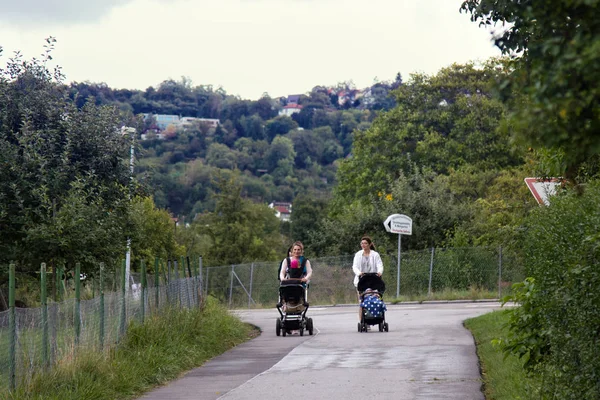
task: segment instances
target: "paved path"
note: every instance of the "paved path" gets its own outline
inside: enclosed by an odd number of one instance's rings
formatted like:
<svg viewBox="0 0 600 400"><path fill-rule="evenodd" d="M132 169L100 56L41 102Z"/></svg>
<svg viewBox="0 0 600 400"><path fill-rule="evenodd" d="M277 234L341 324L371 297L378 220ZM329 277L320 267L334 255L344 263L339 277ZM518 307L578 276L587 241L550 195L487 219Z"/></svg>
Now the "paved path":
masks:
<svg viewBox="0 0 600 400"><path fill-rule="evenodd" d="M315 335L275 337L276 310L237 311L241 318L260 327L263 331L262 335L222 355L191 371L182 378L143 396L143 400L170 399L232 400L253 399L286 399L291 397L341 399L381 396L392 399L461 400L483 400L478 361L472 336L462 325L464 319L480 315L501 307L496 303L469 303L410 304L388 305L386 316L391 331L380 333L375 325L369 333L357 333L357 307L326 307L309 309L308 315L314 319Z"/></svg>

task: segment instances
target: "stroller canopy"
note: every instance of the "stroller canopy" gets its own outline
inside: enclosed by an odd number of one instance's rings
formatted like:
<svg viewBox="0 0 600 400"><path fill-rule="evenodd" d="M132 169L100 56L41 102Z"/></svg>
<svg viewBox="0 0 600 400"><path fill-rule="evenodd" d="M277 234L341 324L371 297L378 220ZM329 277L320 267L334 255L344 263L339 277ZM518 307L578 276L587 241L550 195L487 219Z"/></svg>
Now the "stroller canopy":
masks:
<svg viewBox="0 0 600 400"><path fill-rule="evenodd" d="M385 292L385 284L381 277L374 273L368 273L360 277L357 287L358 291L362 293L367 289L375 290L382 294Z"/></svg>

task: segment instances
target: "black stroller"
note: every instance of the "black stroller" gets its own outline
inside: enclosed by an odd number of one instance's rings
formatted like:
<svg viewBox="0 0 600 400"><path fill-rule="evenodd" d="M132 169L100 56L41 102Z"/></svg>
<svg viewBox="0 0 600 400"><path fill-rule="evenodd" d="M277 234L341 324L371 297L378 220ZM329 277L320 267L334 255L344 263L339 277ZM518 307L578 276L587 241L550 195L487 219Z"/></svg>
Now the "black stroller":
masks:
<svg viewBox="0 0 600 400"><path fill-rule="evenodd" d="M276 336L285 336L293 330L298 330L300 335L303 336L305 328L308 331L309 335L313 335L313 323L312 318L306 318L306 313L309 307L306 294L307 290L300 280L294 279L290 279L281 281L279 290L280 296L280 302L276 305L281 317L276 320Z"/></svg>
<svg viewBox="0 0 600 400"><path fill-rule="evenodd" d="M362 303L368 295L373 295L377 297L382 301L385 290L385 284L381 277L374 273L367 273L360 277L357 287L362 305ZM370 325L378 325L379 331L382 332L388 332L389 328L388 324L385 320L385 311L381 309L381 314L377 316L373 316L363 307L362 309L361 320L358 324L358 332L367 332Z"/></svg>

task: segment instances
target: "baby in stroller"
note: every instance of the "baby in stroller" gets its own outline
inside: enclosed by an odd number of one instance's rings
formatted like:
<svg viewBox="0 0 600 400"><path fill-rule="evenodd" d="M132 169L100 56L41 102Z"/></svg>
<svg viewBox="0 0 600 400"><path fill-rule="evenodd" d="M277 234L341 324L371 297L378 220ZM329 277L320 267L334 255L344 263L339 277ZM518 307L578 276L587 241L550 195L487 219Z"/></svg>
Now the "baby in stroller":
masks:
<svg viewBox="0 0 600 400"><path fill-rule="evenodd" d="M385 291L385 285L381 277L374 273L366 273L360 277L357 288L359 292L361 312L361 320L358 324L358 332L368 332L369 326L378 325L379 331L383 331L388 332L389 326L385 319L385 311L388 309L383 301L383 295Z"/></svg>

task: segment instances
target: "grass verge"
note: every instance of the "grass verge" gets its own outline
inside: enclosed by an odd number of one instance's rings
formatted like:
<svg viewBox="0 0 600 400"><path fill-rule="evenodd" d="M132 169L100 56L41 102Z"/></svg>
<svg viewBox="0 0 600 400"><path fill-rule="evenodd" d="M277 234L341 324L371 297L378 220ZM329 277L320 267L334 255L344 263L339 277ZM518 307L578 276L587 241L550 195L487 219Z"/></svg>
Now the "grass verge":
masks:
<svg viewBox="0 0 600 400"><path fill-rule="evenodd" d="M475 339L477 351L481 366L485 396L486 400L519 400L538 399L535 395L537 385L534 379L527 377L523 368L523 363L515 356L510 355L506 357L498 347L492 345L492 339L505 339L507 335L507 330L504 326L508 320L507 310L496 311L474 318L469 319L465 321L465 327L471 331Z"/></svg>
<svg viewBox="0 0 600 400"><path fill-rule="evenodd" d="M17 400L26 399L46 399L50 400L81 399L123 399L134 398L145 392L170 380L239 344L257 335L255 329L233 316L215 300L208 298L204 308L191 310L173 309L149 320L143 325L130 326L122 343L108 355L90 351L78 353L75 359L63 361L47 372L36 375L30 382L21 384L18 391L4 398Z"/></svg>

